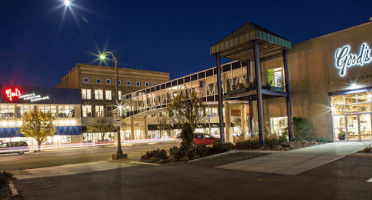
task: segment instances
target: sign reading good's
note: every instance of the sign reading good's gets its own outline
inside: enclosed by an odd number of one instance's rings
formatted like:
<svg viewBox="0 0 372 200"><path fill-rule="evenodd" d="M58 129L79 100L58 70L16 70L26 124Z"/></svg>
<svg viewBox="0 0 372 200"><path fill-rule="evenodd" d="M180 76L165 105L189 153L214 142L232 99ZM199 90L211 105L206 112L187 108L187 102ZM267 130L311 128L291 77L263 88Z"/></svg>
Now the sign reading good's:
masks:
<svg viewBox="0 0 372 200"><path fill-rule="evenodd" d="M8 101L13 101L14 98L18 98L22 95L21 91L17 88L14 89L14 90L10 88L6 89L5 90L6 97L10 100Z"/></svg>
<svg viewBox="0 0 372 200"><path fill-rule="evenodd" d="M9 89L5 89L5 94L9 101L13 101L16 98L21 99L26 101L35 102L44 100L48 100L49 98L49 96L44 96L37 94L33 93L27 94L22 94L21 90L17 88L11 89L13 88L7 88Z"/></svg>
<svg viewBox="0 0 372 200"><path fill-rule="evenodd" d="M335 64L336 66L339 70L339 74L342 78L343 77L345 76L347 72L347 68L350 68L356 66L363 66L368 63L372 62L372 58L370 54L371 50L367 44L368 43L363 43L360 48L360 50L358 54L350 53L351 48L350 45L346 45L342 47L337 49L335 52Z"/></svg>

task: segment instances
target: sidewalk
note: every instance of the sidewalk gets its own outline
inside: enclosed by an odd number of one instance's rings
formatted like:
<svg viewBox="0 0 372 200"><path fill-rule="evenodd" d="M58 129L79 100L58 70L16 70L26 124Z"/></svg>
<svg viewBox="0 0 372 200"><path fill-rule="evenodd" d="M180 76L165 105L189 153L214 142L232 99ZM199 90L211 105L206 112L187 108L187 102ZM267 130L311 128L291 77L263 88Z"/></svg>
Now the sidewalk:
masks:
<svg viewBox="0 0 372 200"><path fill-rule="evenodd" d="M363 142L336 142L334 143L330 143L309 147L296 150L280 152L269 152L273 154L271 154L250 159L219 166L216 168L235 170L247 171L256 172L277 174L288 175L297 175L304 172L309 170L326 164L341 158L348 154L354 153L366 147L366 144Z"/></svg>

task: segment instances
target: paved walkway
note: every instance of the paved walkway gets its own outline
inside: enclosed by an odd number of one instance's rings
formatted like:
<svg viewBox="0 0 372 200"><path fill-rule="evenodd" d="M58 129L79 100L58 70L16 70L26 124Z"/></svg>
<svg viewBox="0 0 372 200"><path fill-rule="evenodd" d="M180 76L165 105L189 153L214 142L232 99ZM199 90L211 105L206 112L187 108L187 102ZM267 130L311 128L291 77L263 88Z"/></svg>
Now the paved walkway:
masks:
<svg viewBox="0 0 372 200"><path fill-rule="evenodd" d="M306 171L326 164L341 158L348 154L354 153L368 146L366 142L336 142L332 143L324 144L296 150L280 152L269 152L273 154L271 154L246 160L236 162L216 167L217 168L246 171L268 173L288 175L296 175L302 173Z"/></svg>
<svg viewBox="0 0 372 200"><path fill-rule="evenodd" d="M19 170L12 172L16 177L17 179L21 179L40 178L45 177L58 176L76 174L88 172L109 170L134 166L133 164L123 163L124 162L106 161L100 161L96 162L93 162L74 164L57 166L40 168L21 170Z"/></svg>

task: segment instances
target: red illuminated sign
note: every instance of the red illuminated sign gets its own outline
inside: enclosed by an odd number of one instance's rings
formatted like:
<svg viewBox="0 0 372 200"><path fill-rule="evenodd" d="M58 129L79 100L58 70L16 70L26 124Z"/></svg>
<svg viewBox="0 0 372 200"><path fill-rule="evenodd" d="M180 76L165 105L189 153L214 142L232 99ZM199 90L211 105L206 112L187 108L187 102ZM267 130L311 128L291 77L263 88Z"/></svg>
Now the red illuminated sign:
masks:
<svg viewBox="0 0 372 200"><path fill-rule="evenodd" d="M6 89L5 92L6 95L10 101L13 101L13 97L18 97L18 98L22 95L21 91L17 88L16 87L14 91L13 92L11 88L8 89Z"/></svg>

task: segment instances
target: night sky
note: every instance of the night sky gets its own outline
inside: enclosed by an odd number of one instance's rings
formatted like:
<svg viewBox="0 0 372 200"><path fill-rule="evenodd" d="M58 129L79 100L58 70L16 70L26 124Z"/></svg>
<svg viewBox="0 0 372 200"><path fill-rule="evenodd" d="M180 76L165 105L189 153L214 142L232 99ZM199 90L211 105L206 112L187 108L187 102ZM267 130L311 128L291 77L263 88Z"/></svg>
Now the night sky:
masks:
<svg viewBox="0 0 372 200"><path fill-rule="evenodd" d="M75 0L62 18L65 8L62 1L56 0L0 0L0 85L16 85L54 87L67 72L77 63L101 64L96 58L98 54L106 49L117 53L120 67L170 72L172 79L215 66L215 58L209 55L209 47L237 28L247 22L253 22L296 43L360 24L368 22L372 14L372 0L336 1L277 1L231 0L227 1L217 0L212 1L194 0L181 1L175 0L164 1L156 0L143 1L107 0ZM106 65L114 66L110 60Z"/></svg>

